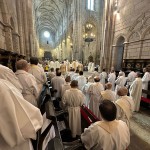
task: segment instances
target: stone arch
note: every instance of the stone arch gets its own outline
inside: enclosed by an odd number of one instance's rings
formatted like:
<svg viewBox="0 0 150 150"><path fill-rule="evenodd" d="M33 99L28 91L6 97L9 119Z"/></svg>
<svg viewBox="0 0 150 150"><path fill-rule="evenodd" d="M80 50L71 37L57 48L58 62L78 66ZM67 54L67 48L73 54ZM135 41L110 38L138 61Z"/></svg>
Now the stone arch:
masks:
<svg viewBox="0 0 150 150"><path fill-rule="evenodd" d="M124 37L125 41L126 42L127 42L127 38L125 34L121 33L115 38L114 43L114 45L116 45L118 40L120 37Z"/></svg>
<svg viewBox="0 0 150 150"><path fill-rule="evenodd" d="M144 40L146 36L147 35L149 35L149 39L150 37L150 32L149 34L146 34L150 31L150 26L148 26L142 34L141 36L141 40Z"/></svg>
<svg viewBox="0 0 150 150"><path fill-rule="evenodd" d="M134 31L130 33L129 33L127 38L127 42L131 42L136 41L141 39L141 35L138 31Z"/></svg>

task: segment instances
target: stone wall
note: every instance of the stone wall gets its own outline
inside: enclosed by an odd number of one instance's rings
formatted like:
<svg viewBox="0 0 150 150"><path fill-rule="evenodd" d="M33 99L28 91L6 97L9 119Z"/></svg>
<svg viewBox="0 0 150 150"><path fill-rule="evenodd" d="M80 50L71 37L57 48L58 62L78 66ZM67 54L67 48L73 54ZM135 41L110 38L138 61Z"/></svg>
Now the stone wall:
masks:
<svg viewBox="0 0 150 150"><path fill-rule="evenodd" d="M35 51L35 34L33 31L34 27L33 26L32 7L32 1L30 0L13 0L13 3L12 0L0 0L0 48L6 50L6 51L10 51L19 55L23 55L27 57L28 59L31 55L32 56L36 53L32 51Z"/></svg>
<svg viewBox="0 0 150 150"><path fill-rule="evenodd" d="M148 0L129 0L123 1L125 0L119 0L118 3L118 14L117 12L114 16L115 20L115 29L114 33L113 46L116 47L118 46L117 43L121 36L122 37L123 37L125 41L124 42L124 51L123 58L124 60L133 59L150 59L150 10L150 1ZM116 54L112 55L112 64L114 67L118 63L117 61L118 59ZM111 48L114 54L116 50L119 54L119 51L117 51L118 48Z"/></svg>

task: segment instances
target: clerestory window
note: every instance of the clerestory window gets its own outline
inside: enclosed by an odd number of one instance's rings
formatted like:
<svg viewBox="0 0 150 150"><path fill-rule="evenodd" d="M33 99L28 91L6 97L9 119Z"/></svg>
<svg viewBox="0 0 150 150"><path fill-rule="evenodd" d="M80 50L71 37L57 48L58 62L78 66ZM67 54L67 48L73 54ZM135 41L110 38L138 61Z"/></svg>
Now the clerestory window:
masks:
<svg viewBox="0 0 150 150"><path fill-rule="evenodd" d="M95 7L95 0L87 0L87 9L93 11L94 11Z"/></svg>

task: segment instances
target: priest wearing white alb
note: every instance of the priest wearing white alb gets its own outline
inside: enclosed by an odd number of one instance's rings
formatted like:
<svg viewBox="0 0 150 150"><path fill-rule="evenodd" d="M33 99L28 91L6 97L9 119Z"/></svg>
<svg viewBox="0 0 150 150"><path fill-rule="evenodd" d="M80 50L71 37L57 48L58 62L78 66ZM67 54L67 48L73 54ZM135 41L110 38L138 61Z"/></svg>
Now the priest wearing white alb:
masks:
<svg viewBox="0 0 150 150"><path fill-rule="evenodd" d="M101 92L102 98L105 99L111 100L113 102L117 101L116 100L116 94L113 90L112 92L112 84L108 82L109 83L105 84L105 86L106 90Z"/></svg>
<svg viewBox="0 0 150 150"><path fill-rule="evenodd" d="M10 82L22 93L23 87L22 88L20 81L19 83L19 79L18 79L13 71L7 67L0 64L0 79L2 79L6 80Z"/></svg>
<svg viewBox="0 0 150 150"><path fill-rule="evenodd" d="M148 83L150 80L150 70L147 66L146 68L143 68L144 76L142 78L142 89L147 90L148 90ZM147 94L143 93L145 94L141 94L146 98L147 98Z"/></svg>
<svg viewBox="0 0 150 150"><path fill-rule="evenodd" d="M81 117L80 108L83 104L85 100L85 96L84 95L78 88L78 82L74 80L72 81L71 82L71 89L70 89L66 91L65 92L62 98L62 103L64 107L68 110L69 116L69 126L71 130L72 134L72 137L75 138L76 136L81 134Z"/></svg>
<svg viewBox="0 0 150 150"><path fill-rule="evenodd" d="M61 98L61 91L62 85L66 84L65 83L65 81L64 77L61 76L61 73L59 69L56 73L56 76L53 78L52 78L51 82L53 90L57 90L56 94L55 92L55 97L57 98Z"/></svg>
<svg viewBox="0 0 150 150"><path fill-rule="evenodd" d="M104 68L101 74L100 73L100 78L101 80L100 81L103 86L105 86L105 83L107 78L107 74Z"/></svg>
<svg viewBox="0 0 150 150"><path fill-rule="evenodd" d="M38 85L40 92L42 90L44 82L45 84L47 80L47 79L45 74L43 70L38 66L38 58L36 57L31 57L30 60L30 64L31 64L28 72L32 74L36 79L36 81Z"/></svg>
<svg viewBox="0 0 150 150"><path fill-rule="evenodd" d="M122 86L123 88L126 82L126 78L123 76L123 72L119 72L118 78L117 78L115 82L116 85L115 90L116 95L118 91Z"/></svg>
<svg viewBox="0 0 150 150"><path fill-rule="evenodd" d="M114 103L109 100L105 100L100 104L99 109L103 120L101 121L99 121L93 124L88 128L85 129L83 135L82 133L81 138L82 142L87 150L126 150L128 147L130 143L130 134L129 129L126 124L126 123L120 120L116 120L116 117L117 109Z"/></svg>
<svg viewBox="0 0 150 150"><path fill-rule="evenodd" d="M123 87L119 89L117 93L119 97L120 98L116 101L117 111L117 119L124 121L128 126L129 128L130 126L130 119L132 116L134 109L135 105L133 99L131 97L127 96L128 90L127 88Z"/></svg>
<svg viewBox="0 0 150 150"><path fill-rule="evenodd" d="M89 95L88 90L90 86L94 81L93 77L91 76L89 76L87 80L88 80L86 84L83 86L82 91L86 97L86 99L85 103L86 107L90 108L89 107L90 98Z"/></svg>
<svg viewBox="0 0 150 150"><path fill-rule="evenodd" d="M0 96L1 94L0 103L0 111L1 109L0 118L0 150L33 150L32 144L30 139L36 139L36 132L41 128L43 123L43 119L39 109L34 106L25 100L19 90L8 81L1 79L0 80Z"/></svg>
<svg viewBox="0 0 150 150"><path fill-rule="evenodd" d="M139 73L137 73L136 77L131 86L130 85L129 94L130 92L130 97L134 100L135 106L134 111L137 111L138 112L140 108L141 97L142 93L142 83L141 74Z"/></svg>
<svg viewBox="0 0 150 150"><path fill-rule="evenodd" d="M67 76L65 79L66 83L64 83L61 87L61 97L64 95L65 91L71 88L70 83L71 79L70 76Z"/></svg>
<svg viewBox="0 0 150 150"><path fill-rule="evenodd" d="M79 71L79 75L75 80L79 81L78 82L78 89L81 90L82 90L83 86L87 83L87 79L86 78L83 74L83 71Z"/></svg>
<svg viewBox="0 0 150 150"><path fill-rule="evenodd" d="M16 64L16 69L17 69L16 73L15 73L19 80L23 88L22 94L24 98L25 99L32 104L37 107L38 103L37 101L40 93L35 77L32 74L28 73L29 66L27 61L22 59L22 60L17 61Z"/></svg>
<svg viewBox="0 0 150 150"><path fill-rule="evenodd" d="M88 90L89 95L90 99L89 108L94 114L95 115L99 118L100 118L99 107L99 105L102 100L101 90L102 91L104 91L104 87L103 86L100 82L100 80L99 76L98 76L94 77L94 79L95 83L91 84Z"/></svg>
<svg viewBox="0 0 150 150"><path fill-rule="evenodd" d="M116 75L114 70L111 70L111 72L108 77L108 83L109 81L112 85L112 89L114 92L115 88L115 85Z"/></svg>

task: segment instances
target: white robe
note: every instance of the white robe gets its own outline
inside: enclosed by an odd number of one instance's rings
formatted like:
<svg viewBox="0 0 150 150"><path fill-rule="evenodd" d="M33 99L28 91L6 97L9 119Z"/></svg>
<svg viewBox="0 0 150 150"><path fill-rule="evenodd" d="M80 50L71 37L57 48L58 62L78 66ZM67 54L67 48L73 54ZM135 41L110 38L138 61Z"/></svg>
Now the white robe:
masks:
<svg viewBox="0 0 150 150"><path fill-rule="evenodd" d="M101 84L105 87L105 82L107 78L107 73L106 72L102 72L100 75L100 80Z"/></svg>
<svg viewBox="0 0 150 150"><path fill-rule="evenodd" d="M81 133L81 117L80 108L83 104L85 100L85 97L81 91L75 88L72 88L68 90L64 93L62 100L63 105L66 106L67 106L67 108L69 115L69 126L72 132L72 137L76 137L76 135L80 135Z"/></svg>
<svg viewBox="0 0 150 150"><path fill-rule="evenodd" d="M127 84L130 86L132 84L136 77L136 73L133 71L131 71L128 75L127 81L129 82Z"/></svg>
<svg viewBox="0 0 150 150"><path fill-rule="evenodd" d="M10 82L22 93L23 88L20 83L18 78L17 78L15 74L12 70L7 67L4 66L0 64L0 79L4 79Z"/></svg>
<svg viewBox="0 0 150 150"><path fill-rule="evenodd" d="M87 150L126 150L130 143L130 134L129 130L127 126L123 121L119 120L115 120L110 122L104 121L99 121L93 124L88 128L85 129L83 134L81 135L81 139L84 145Z"/></svg>
<svg viewBox="0 0 150 150"><path fill-rule="evenodd" d="M88 72L91 72L92 62L89 62L88 67Z"/></svg>
<svg viewBox="0 0 150 150"><path fill-rule="evenodd" d="M64 95L65 91L71 88L70 83L71 82L67 82L61 86L61 97Z"/></svg>
<svg viewBox="0 0 150 150"><path fill-rule="evenodd" d="M116 100L116 95L114 91L110 90L104 90L106 91L102 91L101 94L104 100L105 99L110 100L110 101L115 102Z"/></svg>
<svg viewBox="0 0 150 150"><path fill-rule="evenodd" d="M124 96L120 97L116 102L117 110L117 119L120 120L125 121L129 128L130 124L130 119L132 116L132 114L134 110L135 105L133 99L132 99L128 96Z"/></svg>
<svg viewBox="0 0 150 150"><path fill-rule="evenodd" d="M37 101L40 93L35 77L31 74L23 70L17 70L16 73L15 73L19 80L23 88L22 94L24 98L25 99L32 104L37 107Z"/></svg>
<svg viewBox="0 0 150 150"><path fill-rule="evenodd" d="M90 108L89 107L90 98L89 95L88 90L91 84L94 84L91 82L89 82L85 84L82 89L83 92L86 97L86 99L85 103L86 107Z"/></svg>
<svg viewBox="0 0 150 150"><path fill-rule="evenodd" d="M147 90L148 90L148 83L150 80L150 73L149 72L145 72L145 73L142 79L142 89ZM147 94L142 94L143 96L147 98Z"/></svg>
<svg viewBox="0 0 150 150"><path fill-rule="evenodd" d="M104 89L103 85L99 82L98 82L96 83L91 84L88 90L88 91L90 98L89 109L100 119L101 118L100 115L99 109L99 105L102 100L101 90L102 92Z"/></svg>
<svg viewBox="0 0 150 150"><path fill-rule="evenodd" d="M0 150L33 150L33 148L30 139L36 139L36 132L41 128L43 123L43 119L39 109L34 106L25 100L19 91L19 90L8 81L1 79L0 80L0 96L1 94L0 103L1 103L0 108L1 113L0 114Z"/></svg>
<svg viewBox="0 0 150 150"><path fill-rule="evenodd" d="M140 78L136 78L130 87L129 92L131 97L134 101L135 105L135 107L134 111L139 111L141 99L142 91L142 79Z"/></svg>
<svg viewBox="0 0 150 150"><path fill-rule="evenodd" d="M50 61L49 66L50 69L53 68L55 69L55 65L54 61Z"/></svg>
<svg viewBox="0 0 150 150"><path fill-rule="evenodd" d="M81 75L79 75L76 79L78 82L78 89L81 90L82 90L83 86L87 83L87 80L85 76Z"/></svg>
<svg viewBox="0 0 150 150"><path fill-rule="evenodd" d="M31 65L28 72L32 74L36 79L36 81L38 85L40 92L42 90L44 82L45 84L47 80L47 79L45 74L41 68L39 66L35 65Z"/></svg>
<svg viewBox="0 0 150 150"><path fill-rule="evenodd" d="M116 86L115 88L116 96L118 91L118 90L123 87L124 87L124 86L126 82L126 78L123 76L119 76L115 82Z"/></svg>
<svg viewBox="0 0 150 150"><path fill-rule="evenodd" d="M108 79L108 83L109 81L112 85L112 89L114 92L115 88L115 81L116 77L115 73L110 73Z"/></svg>
<svg viewBox="0 0 150 150"><path fill-rule="evenodd" d="M54 90L56 89L57 91L55 94L56 99L58 96L60 99L61 95L61 89L62 85L64 85L66 83L64 78L60 76L54 76L56 77L52 78L51 83Z"/></svg>
<svg viewBox="0 0 150 150"><path fill-rule="evenodd" d="M56 71L56 68L60 68L60 63L57 61L55 61L53 69L54 68Z"/></svg>

